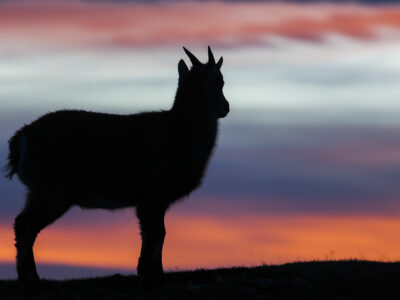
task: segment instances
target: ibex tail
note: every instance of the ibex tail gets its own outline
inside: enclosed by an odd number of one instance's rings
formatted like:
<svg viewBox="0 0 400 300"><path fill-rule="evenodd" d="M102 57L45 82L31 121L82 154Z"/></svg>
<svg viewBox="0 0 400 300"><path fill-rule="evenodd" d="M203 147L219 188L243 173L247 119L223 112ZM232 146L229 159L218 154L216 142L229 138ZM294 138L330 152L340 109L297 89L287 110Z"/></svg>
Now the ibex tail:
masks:
<svg viewBox="0 0 400 300"><path fill-rule="evenodd" d="M15 135L10 138L9 143L9 148L8 163L5 167L5 171L8 172L5 177L7 177L11 180L13 176L17 171L18 165L19 165L20 155L20 148L19 141L20 135L18 131Z"/></svg>

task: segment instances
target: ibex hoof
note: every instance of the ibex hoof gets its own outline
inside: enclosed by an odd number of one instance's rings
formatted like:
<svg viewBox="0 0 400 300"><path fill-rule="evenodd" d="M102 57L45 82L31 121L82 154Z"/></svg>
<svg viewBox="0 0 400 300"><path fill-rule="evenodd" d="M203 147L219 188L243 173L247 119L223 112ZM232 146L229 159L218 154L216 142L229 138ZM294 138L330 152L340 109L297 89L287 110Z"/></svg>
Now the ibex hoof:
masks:
<svg viewBox="0 0 400 300"><path fill-rule="evenodd" d="M164 274L162 270L154 270L151 268L147 269L143 268L138 268L140 271L138 273L141 279L142 285L145 291L150 291L160 287L164 284Z"/></svg>
<svg viewBox="0 0 400 300"><path fill-rule="evenodd" d="M35 272L30 272L28 273L19 275L18 278L18 282L21 286L25 287L29 287L36 286L40 281L40 279L37 273Z"/></svg>

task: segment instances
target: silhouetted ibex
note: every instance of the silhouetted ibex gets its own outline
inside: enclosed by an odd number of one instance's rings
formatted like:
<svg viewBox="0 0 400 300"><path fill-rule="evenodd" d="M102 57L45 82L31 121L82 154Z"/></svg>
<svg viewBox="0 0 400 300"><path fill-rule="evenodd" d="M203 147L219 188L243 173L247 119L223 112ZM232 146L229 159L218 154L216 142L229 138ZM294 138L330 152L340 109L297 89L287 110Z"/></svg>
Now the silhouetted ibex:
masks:
<svg viewBox="0 0 400 300"><path fill-rule="evenodd" d="M183 60L178 62L179 81L174 103L170 110L127 115L118 115L75 110L63 110L46 114L30 124L21 128L9 141L9 179L16 173L28 191L25 207L15 220L14 226L17 254L17 265L18 279L23 282L33 282L39 280L34 260L33 245L39 232L60 217L74 204L84 208L94 208L115 209L135 206L141 229L142 247L138 265L138 273L147 287L163 279L162 250L165 235L164 218L165 212L172 203L187 195L200 185L207 164L215 144L219 118L225 117L229 111L229 104L223 93L224 80L220 70L223 58L216 62L209 46L208 51L208 63L203 64L194 55L184 48L193 65L190 71Z"/></svg>

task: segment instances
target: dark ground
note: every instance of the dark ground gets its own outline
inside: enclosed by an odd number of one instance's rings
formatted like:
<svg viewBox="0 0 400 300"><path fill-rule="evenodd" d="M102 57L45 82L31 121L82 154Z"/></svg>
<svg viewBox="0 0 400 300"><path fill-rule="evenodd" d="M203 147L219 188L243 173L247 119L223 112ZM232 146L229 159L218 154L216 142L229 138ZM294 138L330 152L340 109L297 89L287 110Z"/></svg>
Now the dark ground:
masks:
<svg viewBox="0 0 400 300"><path fill-rule="evenodd" d="M164 286L158 289L150 295L148 299L285 299L400 299L400 262L390 263L350 260L352 261L324 261L293 263L277 266L263 266L251 268L238 267L229 269L201 270L182 272L172 272L166 274ZM39 288L21 289L15 281L0 281L0 299L146 299L137 276L124 276L117 274L109 277L60 281L42 281Z"/></svg>

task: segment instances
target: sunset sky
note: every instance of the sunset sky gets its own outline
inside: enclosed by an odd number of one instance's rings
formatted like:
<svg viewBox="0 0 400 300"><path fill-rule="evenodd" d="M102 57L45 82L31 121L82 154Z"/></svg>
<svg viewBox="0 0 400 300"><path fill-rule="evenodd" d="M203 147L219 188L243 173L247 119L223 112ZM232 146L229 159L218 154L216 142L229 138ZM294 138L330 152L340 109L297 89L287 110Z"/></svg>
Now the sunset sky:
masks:
<svg viewBox="0 0 400 300"><path fill-rule="evenodd" d="M386 261L400 260L400 4L390 0L379 6L370 1L349 2L343 1L252 2L240 1L206 2L179 1L170 3L154 1L0 1L0 166L6 165L7 139L20 127L47 112L67 108L127 114L148 110L170 109L177 86L177 62L182 58L189 62L182 49L187 47L205 62L207 45L211 45L217 58L223 55L224 92L231 105L231 114L221 121L218 142L202 187L171 208L166 217L167 234L164 251L164 264L167 270L243 265L272 264L314 259L368 259ZM39 274L46 278L64 278L135 272L140 249L139 229L133 208L112 212L75 208L39 235L35 248ZM17 179L10 181L0 176L0 278L15 278L14 263L15 254L12 225L24 202L24 189Z"/></svg>

